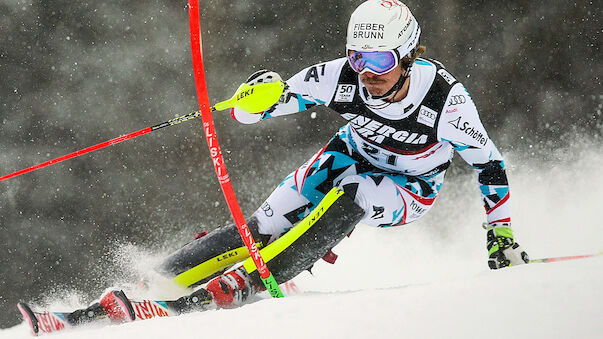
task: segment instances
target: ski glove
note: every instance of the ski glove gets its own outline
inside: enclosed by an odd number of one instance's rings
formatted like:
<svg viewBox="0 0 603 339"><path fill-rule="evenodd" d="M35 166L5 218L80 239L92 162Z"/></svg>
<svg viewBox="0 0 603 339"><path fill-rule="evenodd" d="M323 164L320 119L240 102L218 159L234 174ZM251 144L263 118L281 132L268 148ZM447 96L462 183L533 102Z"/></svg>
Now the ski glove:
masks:
<svg viewBox="0 0 603 339"><path fill-rule="evenodd" d="M514 241L512 229L509 224L499 224L487 226L487 247L489 254L488 264L491 269L497 269L505 267L527 263L529 262L528 254L521 248L519 244Z"/></svg>
<svg viewBox="0 0 603 339"><path fill-rule="evenodd" d="M277 73L273 71L265 70L266 69L257 71L248 77L246 83L251 86L261 83L268 83L280 81L283 82L281 76ZM289 87L285 82L285 87L282 94L277 103L284 103L287 99L290 92Z"/></svg>

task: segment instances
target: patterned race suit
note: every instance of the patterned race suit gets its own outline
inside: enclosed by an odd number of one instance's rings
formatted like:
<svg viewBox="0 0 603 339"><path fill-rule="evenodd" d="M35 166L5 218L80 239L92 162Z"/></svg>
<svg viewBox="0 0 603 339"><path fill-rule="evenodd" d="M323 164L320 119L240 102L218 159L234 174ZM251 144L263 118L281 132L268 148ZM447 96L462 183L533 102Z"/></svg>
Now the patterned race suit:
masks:
<svg viewBox="0 0 603 339"><path fill-rule="evenodd" d="M475 169L489 224L510 223L508 185L502 156L488 136L479 118L477 110L466 88L436 60L419 58L412 67L408 95L400 102L391 103L372 98L355 73L349 66L345 57L306 68L286 81L291 91L286 99L261 114L249 114L236 108L232 112L233 118L243 123L254 123L269 118L300 112L317 105L325 105L337 112L348 121L326 145L304 164L284 179L254 215L258 218L260 232L278 237L309 213L332 187L339 186L353 195L355 202L365 210L365 215L361 222L373 226L386 227L406 224L421 217L431 208L442 185L445 173L456 150L466 162Z"/></svg>

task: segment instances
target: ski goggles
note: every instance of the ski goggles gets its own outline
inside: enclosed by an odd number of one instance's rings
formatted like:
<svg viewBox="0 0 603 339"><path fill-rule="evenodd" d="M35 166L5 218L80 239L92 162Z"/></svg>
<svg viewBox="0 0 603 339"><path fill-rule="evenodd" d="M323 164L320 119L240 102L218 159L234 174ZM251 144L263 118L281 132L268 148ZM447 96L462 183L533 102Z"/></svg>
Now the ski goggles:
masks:
<svg viewBox="0 0 603 339"><path fill-rule="evenodd" d="M371 51L367 52L361 51L348 50L348 61L353 70L360 74L367 72L373 73L377 75L382 75L387 73L394 69L399 64L399 57L396 52L391 50L387 51Z"/></svg>

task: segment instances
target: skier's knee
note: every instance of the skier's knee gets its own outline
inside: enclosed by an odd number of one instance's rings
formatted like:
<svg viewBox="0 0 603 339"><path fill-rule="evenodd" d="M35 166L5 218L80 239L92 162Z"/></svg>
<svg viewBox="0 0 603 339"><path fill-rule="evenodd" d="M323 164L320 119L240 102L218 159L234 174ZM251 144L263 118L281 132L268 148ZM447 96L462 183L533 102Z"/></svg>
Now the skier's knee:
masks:
<svg viewBox="0 0 603 339"><path fill-rule="evenodd" d="M268 267L278 283L282 283L293 278L304 270L308 269L318 260L324 256L349 233L350 233L364 214L364 210L359 207L348 194L341 189L334 187L314 209L311 213L290 230L261 251L262 255L267 254L264 258ZM256 284L261 285L258 272L251 260L247 259L244 266Z"/></svg>
<svg viewBox="0 0 603 339"><path fill-rule="evenodd" d="M347 196L351 198L357 205L365 211L365 215L369 215L371 213L373 204L367 198L374 189L375 183L370 181L366 178L359 175L352 175L346 177L340 182L338 186L342 188L345 192Z"/></svg>
<svg viewBox="0 0 603 339"><path fill-rule="evenodd" d="M355 175L344 178L339 185L348 193L354 197L354 201L365 211L365 215L361 221L364 224L376 227L386 227L399 225L407 223L417 219L424 215L430 208L435 198L427 198L420 195L420 193L413 193L410 189L400 186L390 177L377 174L369 175Z"/></svg>

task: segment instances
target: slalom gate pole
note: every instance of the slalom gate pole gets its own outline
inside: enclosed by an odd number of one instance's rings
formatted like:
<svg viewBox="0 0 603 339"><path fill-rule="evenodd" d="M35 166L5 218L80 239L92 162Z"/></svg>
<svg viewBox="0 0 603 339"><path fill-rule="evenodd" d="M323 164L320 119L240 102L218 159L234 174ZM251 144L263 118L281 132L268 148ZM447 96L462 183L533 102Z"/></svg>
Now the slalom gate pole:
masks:
<svg viewBox="0 0 603 339"><path fill-rule="evenodd" d="M531 260L530 259L529 263L546 263L563 261L579 259L588 258L594 257L603 254L603 251L599 251L599 252L591 254L581 255L570 256L558 257L543 258Z"/></svg>
<svg viewBox="0 0 603 339"><path fill-rule="evenodd" d="M219 182L236 225L244 243L247 248L264 284L272 297L284 297L274 277L269 270L258 249L252 235L244 218L236 198L219 146L209 102L204 72L201 44L201 39L199 9L199 0L188 0L189 14L189 20L191 43L193 67L198 100L203 126L211 156Z"/></svg>
<svg viewBox="0 0 603 339"><path fill-rule="evenodd" d="M58 163L63 161L110 146L121 142L127 140L149 133L162 128L175 125L188 120L193 119L201 115L200 111L196 111L167 121L153 126L142 129L138 131L109 140L65 155L15 172L4 176L0 177L0 182L32 171Z"/></svg>

